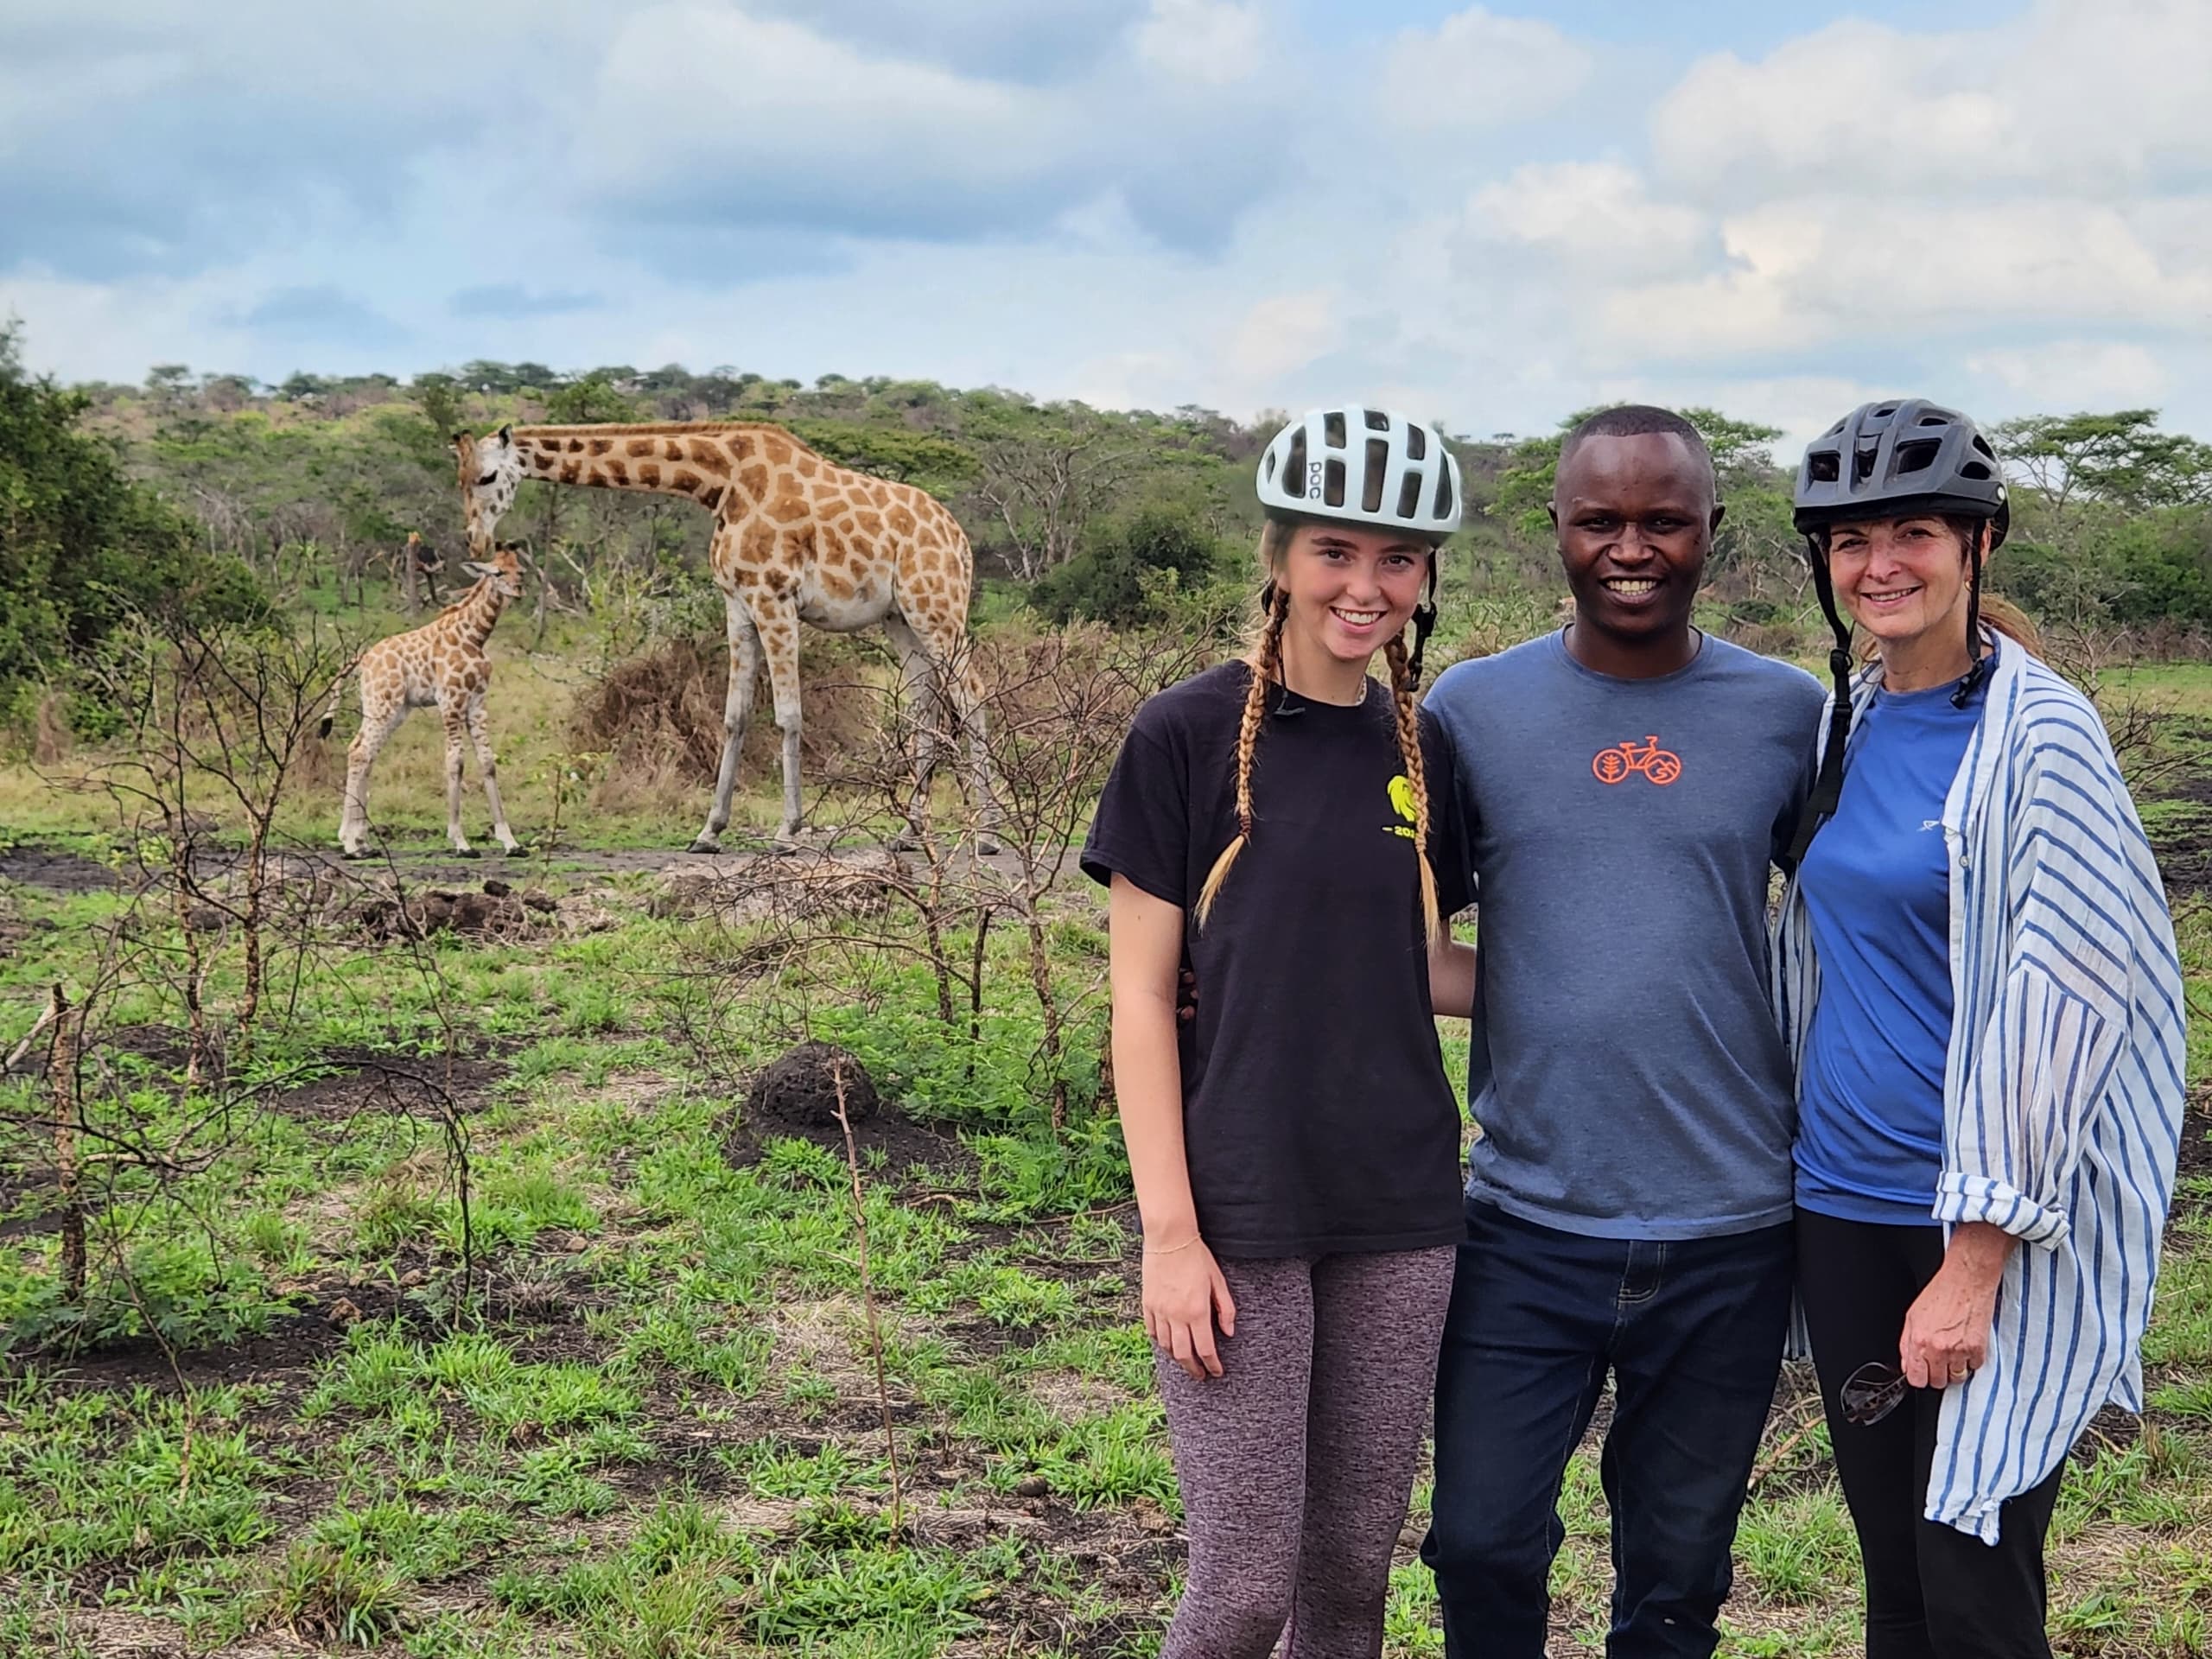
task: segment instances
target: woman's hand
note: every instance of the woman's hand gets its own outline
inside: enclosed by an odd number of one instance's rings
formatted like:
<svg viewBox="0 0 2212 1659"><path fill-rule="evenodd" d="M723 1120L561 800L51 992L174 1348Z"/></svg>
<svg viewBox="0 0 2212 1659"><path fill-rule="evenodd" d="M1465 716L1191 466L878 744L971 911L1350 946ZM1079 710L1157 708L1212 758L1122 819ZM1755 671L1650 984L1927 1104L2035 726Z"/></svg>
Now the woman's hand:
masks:
<svg viewBox="0 0 2212 1659"><path fill-rule="evenodd" d="M1912 1387L1943 1389L1961 1382L1986 1362L1993 1324L1997 1294L2005 1263L2017 1241L1989 1224L1976 1222L1955 1229L1943 1263L1908 1310L1900 1340L1900 1368Z"/></svg>
<svg viewBox="0 0 2212 1659"><path fill-rule="evenodd" d="M1158 1349L1178 1363L1195 1381L1224 1375L1214 1336L1217 1319L1222 1337L1234 1336L1236 1306L1217 1262L1204 1241L1193 1238L1189 1243L1156 1251L1147 1249L1142 1261L1142 1306L1145 1331Z"/></svg>

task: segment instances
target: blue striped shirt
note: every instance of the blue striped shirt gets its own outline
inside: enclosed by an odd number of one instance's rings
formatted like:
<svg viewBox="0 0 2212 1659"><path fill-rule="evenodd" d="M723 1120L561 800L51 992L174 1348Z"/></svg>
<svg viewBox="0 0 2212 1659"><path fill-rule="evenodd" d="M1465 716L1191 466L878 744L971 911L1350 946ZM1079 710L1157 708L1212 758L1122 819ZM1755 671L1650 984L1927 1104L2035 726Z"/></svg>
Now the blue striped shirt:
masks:
<svg viewBox="0 0 2212 1659"><path fill-rule="evenodd" d="M2103 1404L2142 1409L2140 1355L2177 1165L2185 1077L2183 977L2160 877L2101 720L2089 702L2024 651L2004 651L1989 681L1985 712L1944 803L1942 827L1948 855L1950 966L1955 1010L1945 1065L1942 1164L1932 1216L1944 1224L1990 1222L2020 1240L2003 1271L1987 1363L1944 1395L1924 1516L1994 1542L2002 1502L2031 1488L2056 1468ZM1801 1054L1820 982L1805 909L1793 882L1777 925L1776 1006L1794 1055ZM1878 664L1862 673L1853 696L1856 718L1879 684Z"/></svg>

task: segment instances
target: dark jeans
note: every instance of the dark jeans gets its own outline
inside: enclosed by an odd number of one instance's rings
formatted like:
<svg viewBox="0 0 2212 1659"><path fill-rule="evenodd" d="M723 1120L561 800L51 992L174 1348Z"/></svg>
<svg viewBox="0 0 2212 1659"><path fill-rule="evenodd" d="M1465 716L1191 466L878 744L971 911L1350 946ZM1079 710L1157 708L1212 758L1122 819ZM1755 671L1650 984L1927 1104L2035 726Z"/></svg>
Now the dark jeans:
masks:
<svg viewBox="0 0 2212 1659"><path fill-rule="evenodd" d="M1549 1619L1548 1570L1565 1534L1556 1507L1567 1462L1588 1427L1610 1370L1617 1395L1599 1467L1611 1515L1615 1589L1607 1652L1614 1659L1712 1655L1719 1641L1715 1622L1732 1584L1732 1541L1777 1377L1792 1290L1793 1229L1788 1224L1720 1238L1659 1242L1596 1239L1558 1231L1470 1201L1467 1241L1459 1249L1437 1383L1435 1495L1422 1556L1436 1575L1451 1659L1542 1659Z"/></svg>
<svg viewBox="0 0 2212 1659"><path fill-rule="evenodd" d="M1853 1222L1798 1211L1799 1282L1839 1475L1859 1541L1866 1586L1866 1659L2048 1659L2044 1542L2063 1476L2063 1464L2035 1487L2001 1505L1997 1545L1923 1517L1942 1396L1941 1389L1910 1389L1903 1403L1876 1424L1853 1426L1840 1413L1840 1393L1844 1379L1869 1361L1896 1366L1905 1313L1943 1261L1942 1228Z"/></svg>

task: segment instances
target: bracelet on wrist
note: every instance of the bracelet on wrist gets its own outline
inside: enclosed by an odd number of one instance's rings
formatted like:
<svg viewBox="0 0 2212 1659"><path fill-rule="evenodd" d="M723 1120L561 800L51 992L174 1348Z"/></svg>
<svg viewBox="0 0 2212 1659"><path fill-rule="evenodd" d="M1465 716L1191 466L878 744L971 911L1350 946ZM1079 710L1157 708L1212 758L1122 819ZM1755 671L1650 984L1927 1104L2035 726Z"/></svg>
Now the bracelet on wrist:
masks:
<svg viewBox="0 0 2212 1659"><path fill-rule="evenodd" d="M1174 1254L1185 1250L1201 1242L1202 1235L1194 1233L1192 1237L1177 1245L1165 1247L1156 1246L1148 1243L1144 1246L1143 1252L1147 1255Z"/></svg>

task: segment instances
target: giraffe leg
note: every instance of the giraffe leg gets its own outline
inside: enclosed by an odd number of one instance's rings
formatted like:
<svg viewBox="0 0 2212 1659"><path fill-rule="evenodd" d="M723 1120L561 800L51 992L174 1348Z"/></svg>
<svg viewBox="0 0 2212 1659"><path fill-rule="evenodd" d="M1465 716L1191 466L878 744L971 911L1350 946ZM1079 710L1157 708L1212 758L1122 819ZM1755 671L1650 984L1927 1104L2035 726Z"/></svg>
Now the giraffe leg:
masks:
<svg viewBox="0 0 2212 1659"><path fill-rule="evenodd" d="M905 830L893 843L893 850L913 850L921 845L925 836L931 784L940 752L940 723L948 708L938 690L938 677L929 652L919 636L900 613L889 613L881 624L900 660L905 683L904 719L912 730L914 788L905 815Z"/></svg>
<svg viewBox="0 0 2212 1659"><path fill-rule="evenodd" d="M783 733L783 827L777 830L777 844L788 849L798 844L798 729L801 726L801 709L798 706L798 610L785 594L754 601L754 620L761 627L761 657L767 661L767 690L777 704L777 730Z"/></svg>
<svg viewBox="0 0 2212 1659"><path fill-rule="evenodd" d="M795 605L788 594L757 591L747 594L770 683L775 720L782 736L783 817L776 839L777 847L787 849L797 845L802 822L800 780L800 743L802 726L799 625Z"/></svg>
<svg viewBox="0 0 2212 1659"><path fill-rule="evenodd" d="M721 851L720 837L729 823L740 757L761 663L761 644L759 631L746 601L735 593L726 593L729 666L724 721L725 739L712 805L704 826L689 850L708 855Z"/></svg>
<svg viewBox="0 0 2212 1659"><path fill-rule="evenodd" d="M963 787L978 822L977 852L990 855L999 850L1000 810L991 788L987 719L982 683L972 659L972 645L961 619L939 620L921 631L936 676L938 696L967 740Z"/></svg>
<svg viewBox="0 0 2212 1659"><path fill-rule="evenodd" d="M967 740L966 791L979 818L977 852L988 855L1000 851L1000 809L992 788L985 699L980 677L966 657L965 636L947 675L952 685L949 696Z"/></svg>
<svg viewBox="0 0 2212 1659"><path fill-rule="evenodd" d="M466 714L461 708L442 704L445 741L445 776L448 816L448 833L450 847L458 856L473 858L478 855L463 834L461 812L464 749L467 740Z"/></svg>
<svg viewBox="0 0 2212 1659"><path fill-rule="evenodd" d="M364 693L362 723L349 749L347 773L342 800L340 840L342 855L350 859L367 856L369 828L368 799L372 768L382 747L409 712L404 701L373 704Z"/></svg>
<svg viewBox="0 0 2212 1659"><path fill-rule="evenodd" d="M514 836L505 817L497 781L495 756L490 741L484 699L481 694L472 699L467 710L467 726L493 822L493 832L505 854L512 855L524 851Z"/></svg>

